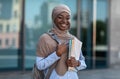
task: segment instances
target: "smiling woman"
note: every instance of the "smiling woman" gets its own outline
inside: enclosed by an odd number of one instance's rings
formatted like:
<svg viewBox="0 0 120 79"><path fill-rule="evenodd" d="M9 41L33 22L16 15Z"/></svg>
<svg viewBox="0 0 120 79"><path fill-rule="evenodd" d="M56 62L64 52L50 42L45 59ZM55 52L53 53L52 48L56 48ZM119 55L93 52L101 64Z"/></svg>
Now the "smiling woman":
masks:
<svg viewBox="0 0 120 79"><path fill-rule="evenodd" d="M38 69L39 70L43 70L45 75L45 79L78 79L77 72L78 71L86 68L85 60L84 56L83 56L81 51L80 52L80 58L79 56L78 60L74 57L70 57L68 60L68 43L70 39L76 39L76 37L69 33L70 25L71 24L70 21L71 11L68 6L64 5L65 4L61 4L56 6L55 7L52 12L52 16L53 26L48 33L56 36L56 37L59 41L59 43L58 43L54 40L53 40L51 36L46 33L40 36L37 46L37 50L36 55L37 53L36 61L36 65ZM70 71L69 72L68 67L72 67L76 69L75 71ZM82 49L80 47L79 49L80 51Z"/></svg>
<svg viewBox="0 0 120 79"><path fill-rule="evenodd" d="M51 18L52 10L54 7L62 3L67 4L71 9L71 14L73 15L68 15L68 18L67 17L66 15L66 19L71 19L69 21L71 20L71 25L70 23L71 28L70 32L72 32L73 34L73 31L75 36L76 34L77 33L72 30L75 29L76 31L76 25L75 23L76 19L73 19L73 18L76 13L76 0L71 1L69 2L66 0L33 0L35 1L31 0L25 0L25 69L31 69L34 63L35 59L35 53L33 52L36 52L36 45L39 38L39 36L40 36L44 33L48 31L49 28L50 30L52 26L53 28L53 22L55 26L56 25ZM27 56L33 56L33 58L29 59L28 60ZM65 24L66 26L66 23ZM64 27L64 24L63 25Z"/></svg>

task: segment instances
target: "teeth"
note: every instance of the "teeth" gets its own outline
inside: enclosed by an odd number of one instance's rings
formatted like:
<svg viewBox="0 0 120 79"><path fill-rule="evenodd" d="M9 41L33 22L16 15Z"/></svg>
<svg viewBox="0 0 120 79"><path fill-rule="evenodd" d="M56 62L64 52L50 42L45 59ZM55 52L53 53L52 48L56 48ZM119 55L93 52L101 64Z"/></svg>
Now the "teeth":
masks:
<svg viewBox="0 0 120 79"><path fill-rule="evenodd" d="M66 24L62 24L62 26L66 26Z"/></svg>

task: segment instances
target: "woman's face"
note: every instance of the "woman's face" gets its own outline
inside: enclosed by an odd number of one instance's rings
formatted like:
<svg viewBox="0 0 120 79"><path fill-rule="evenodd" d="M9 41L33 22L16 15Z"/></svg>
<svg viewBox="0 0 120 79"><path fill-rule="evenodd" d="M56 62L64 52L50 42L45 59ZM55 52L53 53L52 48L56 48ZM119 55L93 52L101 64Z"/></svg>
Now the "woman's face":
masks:
<svg viewBox="0 0 120 79"><path fill-rule="evenodd" d="M63 12L61 13L56 17L54 21L56 26L62 31L68 30L70 27L70 16L67 12Z"/></svg>

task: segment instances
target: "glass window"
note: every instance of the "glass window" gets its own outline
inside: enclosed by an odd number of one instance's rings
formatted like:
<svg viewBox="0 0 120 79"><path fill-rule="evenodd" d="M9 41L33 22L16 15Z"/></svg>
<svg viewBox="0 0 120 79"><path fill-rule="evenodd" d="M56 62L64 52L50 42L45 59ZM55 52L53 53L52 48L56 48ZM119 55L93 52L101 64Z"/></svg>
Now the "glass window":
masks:
<svg viewBox="0 0 120 79"><path fill-rule="evenodd" d="M0 0L1 7L0 10L0 14L1 12L0 16L1 14L0 19L6 19L6 20L11 18L12 10L12 4L13 0Z"/></svg>
<svg viewBox="0 0 120 79"><path fill-rule="evenodd" d="M108 22L108 15L107 15L109 11L107 10L109 10L108 7L108 0L97 0L97 7L96 5L97 9L97 13L96 17L97 15L96 22L96 63L95 61L96 65L96 68L100 68L107 67L107 56L108 50L107 37L108 37L107 34L108 32L107 31L108 25L107 27L108 23L107 20Z"/></svg>
<svg viewBox="0 0 120 79"><path fill-rule="evenodd" d="M86 59L87 69L88 67L88 69L92 67L92 32L91 34L92 28L91 27L93 26L91 26L93 18L92 15L93 17L93 0L81 0L80 9L81 10L80 13L80 19L81 23L80 21L81 25L80 23L81 27L80 33L81 35L81 40L83 43L82 47L83 45L82 50L84 55Z"/></svg>
<svg viewBox="0 0 120 79"><path fill-rule="evenodd" d="M7 23L6 32L10 32L10 28L9 23L8 25Z"/></svg>
<svg viewBox="0 0 120 79"><path fill-rule="evenodd" d="M2 11L2 4L0 2L0 17L2 13L1 9Z"/></svg>
<svg viewBox="0 0 120 79"><path fill-rule="evenodd" d="M0 39L0 48L2 45L2 39Z"/></svg>
<svg viewBox="0 0 120 79"><path fill-rule="evenodd" d="M9 40L7 39L6 38L5 42L6 48L9 44Z"/></svg>
<svg viewBox="0 0 120 79"><path fill-rule="evenodd" d="M107 66L106 63L107 65L107 51L108 53L107 46L107 22L108 18L107 16L107 12L110 12L107 10L109 10L107 6L108 6L108 2L107 1L109 0L96 0L97 4L98 5L95 5L93 4L95 0L81 0L80 9L81 9L80 13L81 11L80 21L81 19L81 39L83 43L83 54L84 54L86 58L87 68L103 68ZM95 23L96 21L96 32L93 33L93 20L94 12L92 11L95 11L93 7L96 7L96 18L97 16ZM93 37L96 37L96 41L95 39L94 42L96 42L95 47L93 43ZM93 35L96 33L96 36ZM95 48L95 50L92 49Z"/></svg>
<svg viewBox="0 0 120 79"><path fill-rule="evenodd" d="M68 5L70 8L72 13L71 20L71 28L70 32L75 35L76 35L77 31L76 20L77 22L77 10L79 7L77 8L77 0L73 0L69 1L67 0L0 0L0 22L4 20L4 23L0 23L0 64L0 70L4 69L4 70L13 68L14 69L21 69L22 65L25 64L25 68L27 69L32 68L34 63L35 63L36 51L36 46L39 38L42 34L46 32L53 26L51 17L52 9L57 5L62 3ZM86 57L87 64L88 68L91 68L92 64L93 56L92 50L93 46L92 47L93 40L92 42L93 32L93 1L95 0L80 0L80 18L79 16L81 23L80 21L81 27L81 40L83 43L83 50L82 48L83 53ZM101 50L102 47L107 47L107 6L107 0L97 0L97 17L96 24L97 22L96 45L97 43L96 50L96 58L95 62L97 62L95 65L98 67L105 66L106 60L106 53L107 53L106 49L103 49ZM24 6L25 12L24 16L25 20L25 59L25 63L21 62L23 58L22 55L21 49L18 47L21 45L18 45L23 38L19 38L19 33L22 37L23 32L23 30L21 31L22 33L20 33L20 28L21 18L22 17L18 17L18 13L21 16L22 16L21 6L22 8L22 1L25 1L25 8ZM5 33L1 33L3 32L3 25L7 25L5 31L6 29ZM12 23L15 21L17 21L17 23ZM15 8L17 5L17 11L16 8ZM14 1L14 5L13 2L13 1ZM6 40L1 40L4 39ZM9 25L8 23L9 21ZM11 28L11 32L10 30ZM9 49L8 47L9 45ZM101 64L102 62L102 66Z"/></svg>
<svg viewBox="0 0 120 79"><path fill-rule="evenodd" d="M0 32L3 32L3 26L4 25L0 24Z"/></svg>
<svg viewBox="0 0 120 79"><path fill-rule="evenodd" d="M16 41L16 39L14 37L12 40L12 44L11 45L13 48L16 47L16 43L15 45Z"/></svg>
<svg viewBox="0 0 120 79"><path fill-rule="evenodd" d="M97 37L96 41L97 45L106 45L107 43L107 37L106 39L107 35L107 18L108 20L107 14L108 10L107 12L107 0L98 0L97 7L96 5L97 9L97 33L96 37L97 35L96 39Z"/></svg>
<svg viewBox="0 0 120 79"><path fill-rule="evenodd" d="M12 32L17 32L17 27L15 23L12 27Z"/></svg>
<svg viewBox="0 0 120 79"><path fill-rule="evenodd" d="M17 11L14 11L14 17L17 18Z"/></svg>

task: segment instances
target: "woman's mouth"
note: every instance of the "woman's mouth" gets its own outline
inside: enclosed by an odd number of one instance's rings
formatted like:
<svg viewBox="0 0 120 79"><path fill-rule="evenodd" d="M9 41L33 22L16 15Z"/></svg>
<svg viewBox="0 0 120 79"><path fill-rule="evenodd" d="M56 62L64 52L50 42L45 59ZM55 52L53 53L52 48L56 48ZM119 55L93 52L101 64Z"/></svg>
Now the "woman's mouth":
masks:
<svg viewBox="0 0 120 79"><path fill-rule="evenodd" d="M62 27L66 27L66 24L61 24Z"/></svg>

